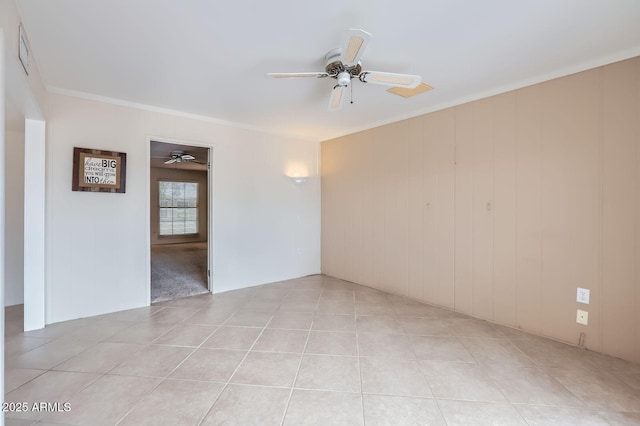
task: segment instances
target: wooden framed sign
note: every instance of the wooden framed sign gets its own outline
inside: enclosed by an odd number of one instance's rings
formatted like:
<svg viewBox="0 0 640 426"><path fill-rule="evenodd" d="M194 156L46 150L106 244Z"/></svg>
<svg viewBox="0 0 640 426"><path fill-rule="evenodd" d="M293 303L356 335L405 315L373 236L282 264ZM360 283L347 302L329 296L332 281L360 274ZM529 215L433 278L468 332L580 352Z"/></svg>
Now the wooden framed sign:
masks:
<svg viewBox="0 0 640 426"><path fill-rule="evenodd" d="M126 181L126 153L74 147L73 156L73 166L72 191L106 192L125 193Z"/></svg>

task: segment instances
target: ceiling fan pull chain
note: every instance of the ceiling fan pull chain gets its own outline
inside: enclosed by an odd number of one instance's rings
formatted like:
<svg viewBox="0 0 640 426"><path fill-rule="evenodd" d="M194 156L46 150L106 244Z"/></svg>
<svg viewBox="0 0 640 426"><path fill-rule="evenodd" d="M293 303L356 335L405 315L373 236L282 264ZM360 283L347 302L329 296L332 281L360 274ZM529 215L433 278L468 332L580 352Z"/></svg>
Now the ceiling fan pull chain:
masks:
<svg viewBox="0 0 640 426"><path fill-rule="evenodd" d="M351 104L355 103L353 101L353 85L350 85L351 93L350 105Z"/></svg>

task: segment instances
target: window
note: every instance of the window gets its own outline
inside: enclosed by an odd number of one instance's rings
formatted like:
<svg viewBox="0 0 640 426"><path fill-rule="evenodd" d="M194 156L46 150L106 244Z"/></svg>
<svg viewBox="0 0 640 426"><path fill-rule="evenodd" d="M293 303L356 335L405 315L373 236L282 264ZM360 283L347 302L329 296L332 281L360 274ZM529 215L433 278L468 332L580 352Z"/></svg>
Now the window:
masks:
<svg viewBox="0 0 640 426"><path fill-rule="evenodd" d="M159 231L161 236L198 234L198 183L194 182L178 182L160 181L159 186Z"/></svg>

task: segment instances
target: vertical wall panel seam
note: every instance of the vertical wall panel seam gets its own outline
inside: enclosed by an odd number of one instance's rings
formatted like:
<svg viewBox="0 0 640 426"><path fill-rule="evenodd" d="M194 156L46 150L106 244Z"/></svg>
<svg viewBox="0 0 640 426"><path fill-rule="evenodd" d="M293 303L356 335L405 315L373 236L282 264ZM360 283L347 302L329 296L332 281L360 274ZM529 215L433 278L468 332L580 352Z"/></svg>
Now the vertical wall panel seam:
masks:
<svg viewBox="0 0 640 426"><path fill-rule="evenodd" d="M476 121L478 106L477 102L472 104L472 111L470 149L470 192L471 209L470 228L470 276L471 298L471 314L476 316L476 270L475 266L476 250L475 243L476 239L475 230L475 221L476 213L475 204L477 196L476 192L477 176L478 171L476 149L478 141L478 128Z"/></svg>
<svg viewBox="0 0 640 426"><path fill-rule="evenodd" d="M436 138L434 145L436 158L436 171L435 178L437 183L435 187L435 216L436 264L436 290L435 297L439 305L446 306L443 302L443 298L440 291L441 283L441 267L440 236L442 232L441 227L442 227L440 210L442 205L440 183L443 182L441 164L442 164L441 149L444 145L443 141L447 141L441 131L444 120L442 112L438 112L436 116L435 130ZM426 133L423 122L422 130L423 138L426 138Z"/></svg>
<svg viewBox="0 0 640 426"><path fill-rule="evenodd" d="M457 109L453 108L453 148L454 152L453 165L453 218L453 225L454 229L453 236L453 309L457 311L457 303L456 282L457 284L456 269L457 235L458 229L456 217L457 211L457 134Z"/></svg>
<svg viewBox="0 0 640 426"><path fill-rule="evenodd" d="M366 148L367 144L367 139L363 135L362 139L363 151L362 159L366 161L363 162L362 178L361 185L363 186L361 190L363 194L362 203L362 213L365 214L367 205L370 205L370 193L365 190L368 181L371 185L371 180L368 176L368 170L371 170L371 164L365 160L367 157L366 152L371 152L371 149L367 150ZM371 254L366 252L365 247L366 237L368 233L367 226L368 220L361 219L362 222L361 227L362 238L361 239L361 249L363 254L361 258L361 268L362 284L365 284L372 274L366 272L369 264L368 255ZM368 213L372 216L372 211ZM371 286L371 283L367 284Z"/></svg>
<svg viewBox="0 0 640 426"><path fill-rule="evenodd" d="M363 225L362 229L363 235L362 243L364 252L365 241L367 241L366 235L368 235L371 241L373 241L372 235L370 235L371 231L367 225L372 222L373 222L372 191L365 191L363 188L363 192L365 195L364 200L365 212L368 205L370 207L369 214L372 218L367 221L363 221ZM370 280L368 286L372 286L373 273L371 265L371 260L373 255L373 251L372 247L369 247L369 251L365 257L363 257L363 284L366 280ZM373 150L369 149L364 151L370 154L362 157L369 160L365 163L364 172L364 179L363 181L365 186L368 184L371 189L373 181L368 171L372 170L372 160ZM363 137L363 144L367 146L367 138Z"/></svg>
<svg viewBox="0 0 640 426"><path fill-rule="evenodd" d="M446 156L447 149L442 150L442 155L441 152L441 148L448 146L442 141L446 141L446 133L442 135L442 125L445 121L443 117L443 113L439 112L436 117L436 155L437 159L436 166L437 168L436 179L438 183L435 194L436 202L436 254L437 258L436 269L436 299L441 306L448 306L443 301L443 297L440 291L441 283L441 265L440 242L441 228L442 226L440 210L443 204L441 198L440 182L443 182L441 164L442 166L442 160L441 155ZM424 124L423 126L423 135L425 135Z"/></svg>
<svg viewBox="0 0 640 426"><path fill-rule="evenodd" d="M519 123L519 102L520 98L516 92L514 105L515 115L515 125L514 158L514 182L515 186L514 209L514 225L515 229L514 236L514 273L513 277L514 281L514 310L515 318L514 318L516 327L521 328L520 324L518 304L519 277L518 268L518 234L519 202L520 198L519 185L519 166L518 168L519 160L518 150L520 130Z"/></svg>
<svg viewBox="0 0 640 426"><path fill-rule="evenodd" d="M517 272L517 255L518 251L517 238L517 224L518 220L517 209L517 161L518 157L517 130L518 105L517 100L517 95L513 95L513 101L514 115L513 115L515 131L513 135L515 139L510 142L514 144L513 159L514 163L512 181L513 198L512 203L513 209L512 240L514 253L511 258L513 270L512 275L512 279L516 282ZM514 320L517 327L517 319L516 315L517 309L517 282L511 283L514 287L514 292L512 302L512 306L514 314L513 322Z"/></svg>
<svg viewBox="0 0 640 426"><path fill-rule="evenodd" d="M359 252L359 263L356 269L358 272L358 282L364 282L364 266L365 262L364 257L365 252L364 249L364 225L365 221L362 218L364 214L365 206L365 192L362 187L362 183L364 180L364 174L366 169L360 161L359 170L357 174L358 178L356 189L358 192L359 206L357 211L358 215L357 220L357 236L359 240L358 248ZM357 139L358 147L358 158L361 159L364 157L364 148L363 139Z"/></svg>
<svg viewBox="0 0 640 426"><path fill-rule="evenodd" d="M417 138L417 144L420 161L420 173L417 175L421 178L415 180L419 183L416 188L419 197L415 204L418 208L417 216L421 219L415 224L419 227L415 233L422 236L419 241L419 243L416 247L419 251L420 256L418 258L423 260L419 262L419 267L418 275L420 284L418 293L421 301L425 302L424 293L424 269L425 249L425 214L426 210L425 205L425 191L424 187L426 171L427 169L425 163L426 142L422 131L424 118L419 120L414 119L411 133L412 137ZM428 303L435 303L431 299ZM437 302L437 292L435 301ZM437 270L432 272L433 275Z"/></svg>
<svg viewBox="0 0 640 426"><path fill-rule="evenodd" d="M369 272L368 274L369 286L374 288L375 277L374 276L374 269L373 265L375 256L374 237L375 215L375 180L372 172L373 168L376 147L374 141L374 137L369 134L367 140L370 147L370 151L368 157L367 157L369 173L367 175L367 181L369 186L368 197L370 220L365 227L365 231L370 239L370 244L368 256L368 262L367 267Z"/></svg>
<svg viewBox="0 0 640 426"><path fill-rule="evenodd" d="M495 289L495 211L496 207L495 198L495 171L496 167L495 162L495 97L492 101L491 116L491 176L491 203L492 207L490 212L491 214L491 230L490 234L491 238L491 300L492 304L491 315L491 319L495 321L495 296L496 298Z"/></svg>
<svg viewBox="0 0 640 426"><path fill-rule="evenodd" d="M406 197L405 236L406 240L405 243L407 248L406 263L406 296L409 297L410 293L410 263L411 265L410 256L410 245L411 247L410 239L410 224L411 226L410 218L412 217L411 212L411 195L410 191L411 187L410 183L411 177L409 165L411 156L410 155L410 145L411 139L409 122L407 122L405 130L406 140Z"/></svg>
<svg viewBox="0 0 640 426"><path fill-rule="evenodd" d="M426 163L425 159L426 155L426 141L423 130L425 117L421 117L418 122L418 130L416 133L419 142L418 145L420 149L420 168L421 172L419 182L418 191L420 204L419 227L418 231L420 236L420 266L418 275L419 279L419 289L418 293L421 301L425 301L424 296L425 278L424 269L425 247L425 215L426 209L424 208L425 198L426 176ZM436 291L435 302L439 302Z"/></svg>
<svg viewBox="0 0 640 426"><path fill-rule="evenodd" d="M442 113L438 112L436 116L434 133L435 137L434 142L434 155L436 156L435 169L435 191L432 197L435 201L435 207L432 211L434 212L435 244L436 255L435 266L435 296L436 303L443 306L448 306L443 301L443 294L440 290L441 284L441 262L442 256L440 249L441 228L442 224L440 219L441 191L440 185L441 179L441 151L442 143L445 139L441 130ZM427 132L425 122L422 125L422 137L425 142L427 139Z"/></svg>
<svg viewBox="0 0 640 426"><path fill-rule="evenodd" d="M384 208L386 197L385 187L384 183L384 179L381 179L379 184L380 198L381 202L380 215L381 221L380 238L382 242L382 247L380 248L381 258L381 262L379 266L379 290L384 290L385 286L385 270L386 266L385 257L385 249L387 229L387 222L386 209ZM383 135L377 135L382 140ZM386 172L382 166L381 164L382 171Z"/></svg>
<svg viewBox="0 0 640 426"><path fill-rule="evenodd" d="M603 336L604 324L604 312L603 308L604 290L604 207L604 181L603 177L604 171L604 150L603 146L604 140L604 76L605 75L604 68L599 68L599 102L598 109L599 121L598 136L600 161L599 162L599 192L598 196L599 200L599 233L598 237L599 241L598 247L599 253L598 252L599 271L598 308L600 317L598 327L598 346L600 353L604 348L604 340Z"/></svg>
<svg viewBox="0 0 640 426"><path fill-rule="evenodd" d="M439 210L440 208L440 193L441 171L440 166L441 162L440 155L441 136L440 129L441 113L436 113L435 118L435 130L434 153L436 157L435 168L435 182L436 180L434 197L435 201L435 208L431 211L435 211L434 219L435 229L435 257L435 299L438 304L443 305L440 292L441 277L440 270L440 227L441 227ZM421 137L423 141L426 141L426 133L424 125L424 121L421 121ZM423 160L424 158L424 150L423 152Z"/></svg>
<svg viewBox="0 0 640 426"><path fill-rule="evenodd" d="M389 152L390 158L388 162L388 178L386 188L385 217L385 234L384 238L385 244L385 253L389 253L390 248L395 249L393 237L397 234L397 228L394 234L394 208L397 208L398 202L397 192L395 189L397 176L395 176L394 165L394 156ZM391 293L393 287L389 288L394 277L392 273L394 264L393 257L385 255L384 262L385 265L383 279L383 290ZM389 140L385 139L385 145Z"/></svg>
<svg viewBox="0 0 640 426"><path fill-rule="evenodd" d="M408 135L410 135L410 129L408 121L405 129L406 145L406 172L407 170L406 179L406 196L407 194L406 203L406 239L405 243L407 251L405 268L406 266L406 291L405 296L410 297L410 271L411 259L410 261L411 240L409 231L411 214L411 204L410 200L411 196L410 192L411 186L410 159L410 139Z"/></svg>
<svg viewBox="0 0 640 426"><path fill-rule="evenodd" d="M544 294L543 288L544 270L544 261L543 226L544 228L543 217L544 196L543 192L544 188L543 183L544 179L543 168L544 161L543 152L544 124L544 116L541 112L539 119L539 131L537 135L537 140L538 144L540 175L539 173L540 193L539 220L539 235L540 239L539 243L540 261L540 275L538 284L540 296L536 314L536 322L538 327L538 331L544 334L544 330L542 328L542 317Z"/></svg>
<svg viewBox="0 0 640 426"><path fill-rule="evenodd" d="M471 297L471 304L470 308L473 315L476 315L475 308L475 267L475 235L474 228L476 212L475 211L476 187L476 151L477 135L476 120L478 105L479 104L475 103L471 105L472 107L472 126L471 147L470 151L471 157L470 171L471 189L471 213L470 240L471 248L470 275Z"/></svg>

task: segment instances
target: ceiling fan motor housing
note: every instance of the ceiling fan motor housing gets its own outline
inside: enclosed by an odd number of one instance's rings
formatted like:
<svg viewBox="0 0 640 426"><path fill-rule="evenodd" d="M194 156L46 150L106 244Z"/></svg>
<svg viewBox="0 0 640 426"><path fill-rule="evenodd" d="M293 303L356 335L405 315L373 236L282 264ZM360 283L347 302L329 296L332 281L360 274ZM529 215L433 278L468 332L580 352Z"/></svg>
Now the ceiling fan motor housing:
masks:
<svg viewBox="0 0 640 426"><path fill-rule="evenodd" d="M346 72L349 78L357 77L361 72L361 65L359 61L355 66L347 67L342 63L342 48L337 48L328 52L325 56L325 70L330 77L338 79L338 84L343 86L348 84L348 82L343 84L339 79L340 73Z"/></svg>

